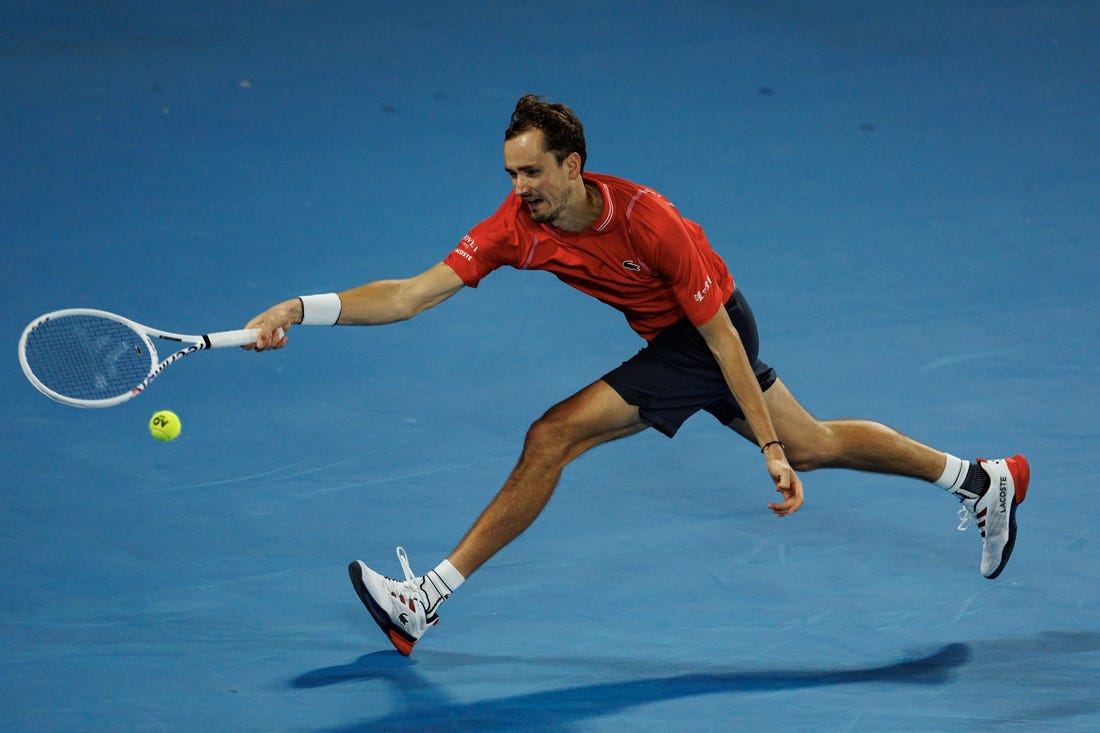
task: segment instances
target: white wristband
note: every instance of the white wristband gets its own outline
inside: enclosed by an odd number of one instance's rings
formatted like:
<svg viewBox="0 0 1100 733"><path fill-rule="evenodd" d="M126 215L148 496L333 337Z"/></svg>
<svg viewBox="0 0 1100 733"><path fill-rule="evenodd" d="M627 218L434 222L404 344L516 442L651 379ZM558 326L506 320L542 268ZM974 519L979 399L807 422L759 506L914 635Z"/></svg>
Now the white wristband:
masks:
<svg viewBox="0 0 1100 733"><path fill-rule="evenodd" d="M339 319L342 307L340 296L336 293L325 293L321 294L299 296L303 311L302 325L315 326L334 326Z"/></svg>

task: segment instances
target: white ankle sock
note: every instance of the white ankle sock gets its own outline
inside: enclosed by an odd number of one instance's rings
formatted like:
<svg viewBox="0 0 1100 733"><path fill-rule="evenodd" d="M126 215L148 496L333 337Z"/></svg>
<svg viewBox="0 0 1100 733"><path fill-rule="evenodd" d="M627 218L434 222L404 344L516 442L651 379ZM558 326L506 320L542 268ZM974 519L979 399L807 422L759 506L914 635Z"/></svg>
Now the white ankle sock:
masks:
<svg viewBox="0 0 1100 733"><path fill-rule="evenodd" d="M437 575L446 585L448 589L452 592L458 588L465 580L464 576L455 569L448 559L444 559L434 570Z"/></svg>
<svg viewBox="0 0 1100 733"><path fill-rule="evenodd" d="M946 464L943 473L939 479L935 481L936 485L950 492L955 493L961 488L966 478L970 465L969 461L962 460L950 454L946 454Z"/></svg>
<svg viewBox="0 0 1100 733"><path fill-rule="evenodd" d="M434 569L425 575L421 587L427 595L429 609L434 609L437 605L448 598L450 594L462 584L465 579L454 567L446 558Z"/></svg>

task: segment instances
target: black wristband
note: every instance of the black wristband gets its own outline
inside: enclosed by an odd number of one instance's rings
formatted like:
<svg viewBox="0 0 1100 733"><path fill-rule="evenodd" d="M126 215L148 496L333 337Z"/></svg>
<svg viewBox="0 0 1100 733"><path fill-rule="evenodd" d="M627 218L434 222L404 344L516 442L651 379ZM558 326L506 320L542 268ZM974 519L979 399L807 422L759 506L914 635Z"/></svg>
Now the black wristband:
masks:
<svg viewBox="0 0 1100 733"><path fill-rule="evenodd" d="M767 448L772 445L779 445L780 447L785 449L785 445L780 441L774 440L767 442L761 446L761 453L764 453Z"/></svg>

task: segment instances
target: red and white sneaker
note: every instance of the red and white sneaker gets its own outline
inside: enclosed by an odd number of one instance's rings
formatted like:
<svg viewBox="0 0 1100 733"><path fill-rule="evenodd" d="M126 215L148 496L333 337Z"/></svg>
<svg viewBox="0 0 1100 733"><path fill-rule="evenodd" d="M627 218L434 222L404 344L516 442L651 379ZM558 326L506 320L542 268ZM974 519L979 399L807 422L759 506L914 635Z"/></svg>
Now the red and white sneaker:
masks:
<svg viewBox="0 0 1100 733"><path fill-rule="evenodd" d="M1025 457L1020 454L1009 458L993 460L977 459L979 464L990 477L990 487L980 498L963 500L960 529L965 529L971 519L975 521L981 533L983 544L980 570L986 578L994 579L1002 572L1013 550L1017 531L1015 515L1017 506L1025 500L1030 478L1030 467Z"/></svg>
<svg viewBox="0 0 1100 733"><path fill-rule="evenodd" d="M399 581L381 575L372 570L361 561L353 561L348 568L351 581L360 599L378 625L396 649L403 655L410 655L414 646L428 628L439 621L434 608L429 607L426 594L421 587L423 579L413 575L404 548L398 547L396 552L407 580Z"/></svg>

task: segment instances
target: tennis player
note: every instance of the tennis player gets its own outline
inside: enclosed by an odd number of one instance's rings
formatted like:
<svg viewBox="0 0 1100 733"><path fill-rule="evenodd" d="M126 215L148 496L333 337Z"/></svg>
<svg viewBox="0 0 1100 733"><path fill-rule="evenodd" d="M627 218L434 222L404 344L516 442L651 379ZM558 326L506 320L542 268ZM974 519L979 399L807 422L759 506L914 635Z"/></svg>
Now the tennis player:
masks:
<svg viewBox="0 0 1100 733"><path fill-rule="evenodd" d="M1015 507L1026 498L1030 469L1024 456L971 462L926 446L882 424L864 420L818 421L799 404L772 367L760 360L757 326L747 300L699 225L683 217L669 201L652 189L620 178L585 171L586 147L582 124L568 107L529 94L518 101L504 136L504 167L512 181L512 191L496 212L472 228L442 262L412 278L374 281L342 292L302 296L277 304L247 323L261 330L256 350L283 348L292 325L379 325L405 320L439 304L503 266L552 272L562 281L619 310L647 344L633 357L550 409L529 428L518 463L498 493L450 555L425 575L414 576L403 548L397 549L405 580L386 578L358 560L349 566L352 583L366 608L397 650L406 655L438 617L439 607L471 574L529 526L545 507L565 466L593 446L653 428L671 438L686 419L702 409L758 447L778 498L767 506L780 518L793 514L803 505L803 485L797 472L830 467L906 476L935 484L958 498L982 531L981 574L997 578L1010 557L1016 537Z"/></svg>

